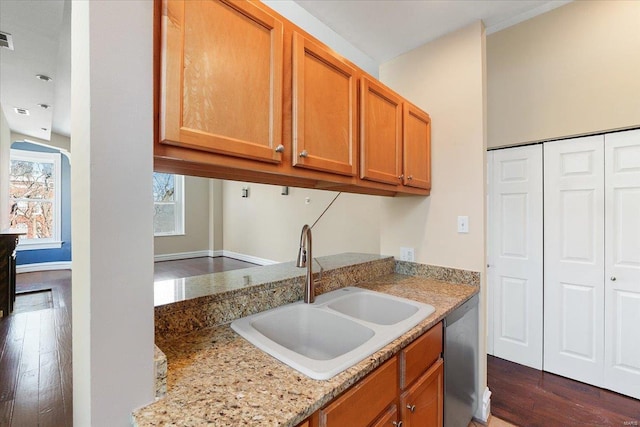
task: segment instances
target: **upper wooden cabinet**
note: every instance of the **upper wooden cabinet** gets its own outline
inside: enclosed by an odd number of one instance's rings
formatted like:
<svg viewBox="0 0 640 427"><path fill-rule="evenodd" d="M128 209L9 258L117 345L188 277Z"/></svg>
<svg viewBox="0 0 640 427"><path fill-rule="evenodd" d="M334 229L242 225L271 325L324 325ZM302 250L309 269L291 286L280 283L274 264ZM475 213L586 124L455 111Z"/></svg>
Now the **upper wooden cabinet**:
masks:
<svg viewBox="0 0 640 427"><path fill-rule="evenodd" d="M160 111L160 143L180 146L268 162L281 162L281 153L277 149L282 140L283 23L273 15L249 2L231 1L170 1L163 2L161 26L163 57L162 64L162 91Z"/></svg>
<svg viewBox="0 0 640 427"><path fill-rule="evenodd" d="M344 58L258 0L155 0L154 70L156 137L154 144L154 168L158 171L232 180L390 196L401 194L429 195L429 152L430 124L428 116Z"/></svg>
<svg viewBox="0 0 640 427"><path fill-rule="evenodd" d="M429 115L408 102L404 101L403 106L403 185L429 190L431 187L431 155L430 151L431 127L431 123Z"/></svg>
<svg viewBox="0 0 640 427"><path fill-rule="evenodd" d="M293 165L307 168L353 176L357 173L356 151L357 135L357 70L345 62L328 49L301 34L294 32L292 49L293 59L292 77L293 81Z"/></svg>
<svg viewBox="0 0 640 427"><path fill-rule="evenodd" d="M361 80L360 137L361 170L360 177L364 179L395 185L399 184L402 165L402 98L394 92L377 82L363 75Z"/></svg>
<svg viewBox="0 0 640 427"><path fill-rule="evenodd" d="M361 167L360 178L388 184L401 185L427 190L431 189L430 168L430 140L431 132L429 115L407 101L385 86L363 75L360 86L360 141Z"/></svg>

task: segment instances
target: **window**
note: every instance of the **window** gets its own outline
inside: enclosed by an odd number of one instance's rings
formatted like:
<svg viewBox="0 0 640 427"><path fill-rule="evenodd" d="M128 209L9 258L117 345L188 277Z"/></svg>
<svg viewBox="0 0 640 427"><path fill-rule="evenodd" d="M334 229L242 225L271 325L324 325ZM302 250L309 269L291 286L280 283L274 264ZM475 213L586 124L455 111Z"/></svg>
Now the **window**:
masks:
<svg viewBox="0 0 640 427"><path fill-rule="evenodd" d="M60 165L61 161L59 153L46 153L12 149L10 153L10 181L9 186L11 211L10 216L10 227L26 232L26 236L21 236L18 250L60 248L62 243L60 238L61 226L60 195L61 180L60 175Z"/></svg>
<svg viewBox="0 0 640 427"><path fill-rule="evenodd" d="M163 236L180 235L184 234L184 177L180 175L153 172L153 193L155 205L154 218L154 236Z"/></svg>

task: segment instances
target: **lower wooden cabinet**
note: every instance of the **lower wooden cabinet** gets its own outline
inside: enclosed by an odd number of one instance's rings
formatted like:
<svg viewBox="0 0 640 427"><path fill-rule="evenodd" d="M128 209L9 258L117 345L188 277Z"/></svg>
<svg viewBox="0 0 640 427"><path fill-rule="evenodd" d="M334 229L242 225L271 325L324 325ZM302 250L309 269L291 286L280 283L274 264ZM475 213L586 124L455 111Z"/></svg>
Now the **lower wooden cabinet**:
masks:
<svg viewBox="0 0 640 427"><path fill-rule="evenodd" d="M324 408L319 411L319 423L320 427L339 426L368 426L378 418L379 414L397 398L398 386L398 368L397 357L393 357L346 392Z"/></svg>
<svg viewBox="0 0 640 427"><path fill-rule="evenodd" d="M347 391L314 414L298 427L341 427L345 426L362 427L436 427L443 425L444 382L444 362L442 358L442 323L438 323L401 351Z"/></svg>
<svg viewBox="0 0 640 427"><path fill-rule="evenodd" d="M439 359L430 369L402 394L400 399L401 417L404 427L443 426L443 401L444 393L443 389L444 385L443 378L443 360Z"/></svg>

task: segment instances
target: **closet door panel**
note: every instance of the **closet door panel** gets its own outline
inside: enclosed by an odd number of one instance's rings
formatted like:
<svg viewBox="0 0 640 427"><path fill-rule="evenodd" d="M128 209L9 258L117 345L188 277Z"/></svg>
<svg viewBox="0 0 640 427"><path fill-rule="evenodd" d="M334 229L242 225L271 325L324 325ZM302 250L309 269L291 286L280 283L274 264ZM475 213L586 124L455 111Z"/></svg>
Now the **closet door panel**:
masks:
<svg viewBox="0 0 640 427"><path fill-rule="evenodd" d="M605 252L606 256L605 289L605 387L636 398L640 398L640 339L638 333L640 322L640 130L636 130L605 135L605 206L606 228Z"/></svg>
<svg viewBox="0 0 640 427"><path fill-rule="evenodd" d="M489 275L492 306L489 322L492 326L490 339L493 343L493 355L538 369L542 369L542 315L543 311L542 254L542 147L538 145L493 151L491 168L489 229L491 234Z"/></svg>
<svg viewBox="0 0 640 427"><path fill-rule="evenodd" d="M603 386L604 327L604 210L603 135L544 144L544 343L544 370L599 386Z"/></svg>

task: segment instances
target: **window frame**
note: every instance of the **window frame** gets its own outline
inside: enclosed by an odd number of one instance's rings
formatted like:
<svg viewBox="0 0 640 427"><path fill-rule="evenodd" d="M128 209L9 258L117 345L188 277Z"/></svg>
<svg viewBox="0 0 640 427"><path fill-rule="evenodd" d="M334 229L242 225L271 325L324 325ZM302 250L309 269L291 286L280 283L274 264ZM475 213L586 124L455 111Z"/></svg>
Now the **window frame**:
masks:
<svg viewBox="0 0 640 427"><path fill-rule="evenodd" d="M16 251L50 249L60 249L63 242L61 238L62 229L61 208L61 189L62 185L61 178L61 158L62 154L58 152L54 153L46 152L32 151L12 148L10 151L10 161L16 160L37 163L53 163L54 167L54 193L53 200L49 199L42 199L38 201L51 201L53 205L53 236L49 238L37 239L30 239L21 236ZM15 200L25 200L23 199L15 199L9 195L9 203ZM9 186L11 189L11 182Z"/></svg>
<svg viewBox="0 0 640 427"><path fill-rule="evenodd" d="M175 205L174 213L175 211L175 224L174 231L170 232L155 232L155 214L154 217L154 237L160 237L181 236L185 235L185 188L185 180L183 175L161 172L155 172L154 170L153 174L160 173L174 176L174 202L158 202L154 200L154 213L155 211L155 206L159 204L162 205Z"/></svg>

